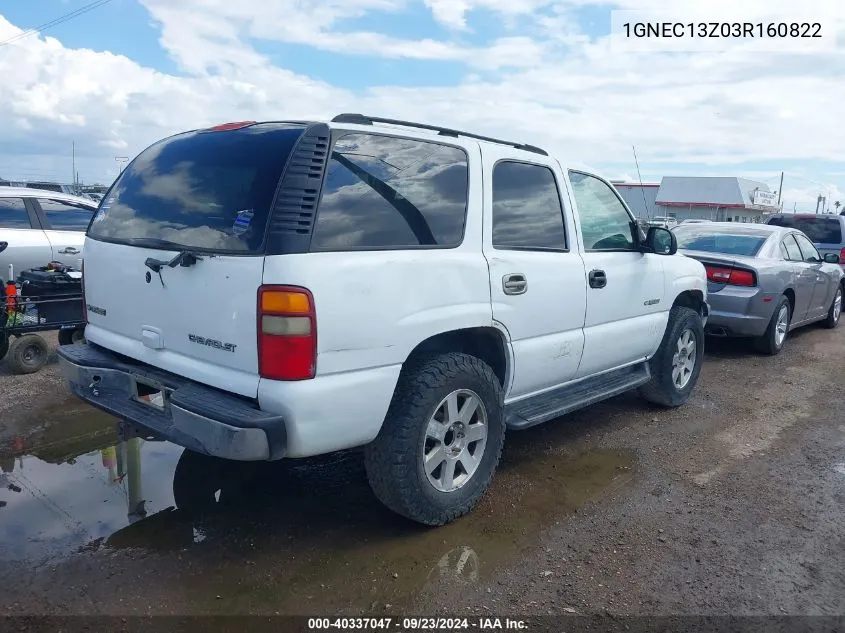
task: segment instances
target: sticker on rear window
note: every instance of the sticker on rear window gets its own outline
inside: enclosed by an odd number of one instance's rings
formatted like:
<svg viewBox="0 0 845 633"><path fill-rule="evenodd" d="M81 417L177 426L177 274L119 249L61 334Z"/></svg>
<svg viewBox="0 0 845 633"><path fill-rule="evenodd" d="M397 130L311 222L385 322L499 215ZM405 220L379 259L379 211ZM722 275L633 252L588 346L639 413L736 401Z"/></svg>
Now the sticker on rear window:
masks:
<svg viewBox="0 0 845 633"><path fill-rule="evenodd" d="M239 236L245 233L248 229L254 216L254 212L251 208L247 210L238 211L232 229L234 234Z"/></svg>

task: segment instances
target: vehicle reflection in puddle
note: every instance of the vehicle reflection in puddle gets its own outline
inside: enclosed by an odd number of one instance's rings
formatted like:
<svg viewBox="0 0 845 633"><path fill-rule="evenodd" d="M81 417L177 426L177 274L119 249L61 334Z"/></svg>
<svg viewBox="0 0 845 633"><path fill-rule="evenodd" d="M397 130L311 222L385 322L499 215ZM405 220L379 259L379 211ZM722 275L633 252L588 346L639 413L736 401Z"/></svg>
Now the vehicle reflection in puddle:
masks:
<svg viewBox="0 0 845 633"><path fill-rule="evenodd" d="M120 439L114 419L84 407L56 424L42 423L41 431L21 440L0 438L0 462L8 482L0 491L0 560L57 561L70 555L94 555L127 547L137 552L177 552L193 571L182 586L195 606L211 613L264 612L313 613L315 609L389 609L407 606L430 585L441 591L445 583L482 583L498 565L536 546L541 531L613 484L621 484L629 478L631 458L614 452L594 452L576 456L561 455L529 433L512 433L492 488L472 514L448 526L432 530L406 521L383 508L369 490L360 452L352 451L311 459L264 463L237 463L205 457L166 443L136 438Z"/></svg>

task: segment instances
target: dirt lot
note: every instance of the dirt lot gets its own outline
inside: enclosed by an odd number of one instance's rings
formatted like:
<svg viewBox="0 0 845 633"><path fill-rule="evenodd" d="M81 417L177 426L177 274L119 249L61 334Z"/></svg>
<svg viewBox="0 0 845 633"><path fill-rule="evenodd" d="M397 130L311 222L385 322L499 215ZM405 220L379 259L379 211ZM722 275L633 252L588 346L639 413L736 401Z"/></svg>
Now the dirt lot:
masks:
<svg viewBox="0 0 845 633"><path fill-rule="evenodd" d="M734 342L710 341L701 381L690 404L673 412L655 409L628 395L538 428L510 435L494 485L474 514L437 531L422 529L390 514L376 502L366 486L359 454L351 453L305 462L243 466L184 456L177 446L134 439L119 444L114 421L65 396L54 365L31 377L12 377L0 366L0 465L10 487L0 485L0 612L0 613L159 614L357 614L361 613L540 614L596 613L633 614L771 614L845 615L845 402L845 326L833 332L813 327L795 333L780 357L761 357Z"/></svg>

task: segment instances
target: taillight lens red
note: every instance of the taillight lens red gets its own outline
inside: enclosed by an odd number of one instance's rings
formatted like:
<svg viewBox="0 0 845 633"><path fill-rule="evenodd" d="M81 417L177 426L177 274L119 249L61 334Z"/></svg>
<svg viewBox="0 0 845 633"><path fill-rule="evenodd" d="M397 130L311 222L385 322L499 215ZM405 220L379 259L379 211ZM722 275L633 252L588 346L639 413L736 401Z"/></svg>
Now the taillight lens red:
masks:
<svg viewBox="0 0 845 633"><path fill-rule="evenodd" d="M705 266L708 280L717 283L741 286L756 286L755 274L750 271L727 267Z"/></svg>
<svg viewBox="0 0 845 633"><path fill-rule="evenodd" d="M840 263L845 264L845 248L842 248L840 251L839 258L840 256Z"/></svg>
<svg viewBox="0 0 845 633"><path fill-rule="evenodd" d="M262 378L277 380L304 380L313 378L316 370L316 350L317 324L313 296L307 289L301 287L264 285L259 288L258 297L258 349L259 373Z"/></svg>

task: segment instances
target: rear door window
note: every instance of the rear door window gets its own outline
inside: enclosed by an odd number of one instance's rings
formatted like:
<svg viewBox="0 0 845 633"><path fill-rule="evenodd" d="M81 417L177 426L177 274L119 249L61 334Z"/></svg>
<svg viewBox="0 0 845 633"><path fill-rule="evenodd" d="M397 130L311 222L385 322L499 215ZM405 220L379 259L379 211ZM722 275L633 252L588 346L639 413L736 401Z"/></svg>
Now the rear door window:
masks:
<svg viewBox="0 0 845 633"><path fill-rule="evenodd" d="M89 207L64 201L48 199L37 199L47 219L49 229L85 232L95 211Z"/></svg>
<svg viewBox="0 0 845 633"><path fill-rule="evenodd" d="M0 228L11 229L28 229L33 228L31 224L30 218L23 199L19 198L0 198Z"/></svg>
<svg viewBox="0 0 845 633"><path fill-rule="evenodd" d="M503 160L494 167L492 178L492 245L499 249L544 250L565 250L567 246L562 207L557 183L553 172L546 166Z"/></svg>
<svg viewBox="0 0 845 633"><path fill-rule="evenodd" d="M779 216L770 219L768 223L774 225L796 229L801 231L807 235L811 241L817 244L840 244L843 240L840 221L838 217L801 217Z"/></svg>
<svg viewBox="0 0 845 633"><path fill-rule="evenodd" d="M317 216L311 246L314 251L406 249L412 248L456 247L462 242L468 197L468 157L463 149L438 143L371 134L349 133L338 138L332 150Z"/></svg>
<svg viewBox="0 0 845 633"><path fill-rule="evenodd" d="M125 169L100 207L87 234L94 239L153 247L247 254L260 252L263 247L270 208L287 159L304 129L301 125L282 123L267 123L226 131L195 131L177 135L159 142L144 151Z"/></svg>

